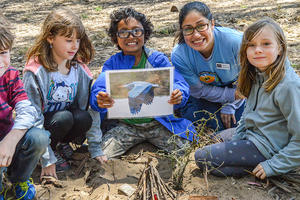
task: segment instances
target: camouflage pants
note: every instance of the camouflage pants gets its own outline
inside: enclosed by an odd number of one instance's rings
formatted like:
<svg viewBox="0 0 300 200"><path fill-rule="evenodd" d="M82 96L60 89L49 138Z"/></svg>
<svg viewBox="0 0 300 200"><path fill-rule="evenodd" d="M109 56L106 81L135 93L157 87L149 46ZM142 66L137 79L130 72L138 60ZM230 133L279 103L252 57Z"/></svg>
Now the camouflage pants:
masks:
<svg viewBox="0 0 300 200"><path fill-rule="evenodd" d="M119 156L123 154L132 147L142 142L147 141L162 150L169 152L183 148L189 141L177 136L176 136L165 127L157 121L153 119L153 121L149 123L139 124L129 124L119 121L115 127L106 132L103 137L102 144L102 149L105 155L106 155L110 158ZM170 142L171 135L174 141Z"/></svg>

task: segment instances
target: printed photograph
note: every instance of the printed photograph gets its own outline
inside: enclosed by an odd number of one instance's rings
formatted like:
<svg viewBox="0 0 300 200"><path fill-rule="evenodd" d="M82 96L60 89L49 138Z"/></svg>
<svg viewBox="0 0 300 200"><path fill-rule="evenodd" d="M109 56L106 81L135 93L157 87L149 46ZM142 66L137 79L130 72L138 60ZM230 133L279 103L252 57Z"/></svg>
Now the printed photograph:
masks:
<svg viewBox="0 0 300 200"><path fill-rule="evenodd" d="M108 118L130 118L151 117L173 114L173 106L168 103L169 98L173 87L173 68L166 68L153 69L123 70L106 71L107 74L106 79L107 91L115 101L114 107L108 109Z"/></svg>

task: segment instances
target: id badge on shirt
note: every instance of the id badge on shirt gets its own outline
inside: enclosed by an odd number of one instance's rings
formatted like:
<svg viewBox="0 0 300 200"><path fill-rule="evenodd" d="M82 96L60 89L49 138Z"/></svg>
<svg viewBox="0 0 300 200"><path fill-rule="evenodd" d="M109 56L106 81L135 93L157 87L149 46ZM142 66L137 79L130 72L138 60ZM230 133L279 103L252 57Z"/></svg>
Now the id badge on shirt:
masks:
<svg viewBox="0 0 300 200"><path fill-rule="evenodd" d="M224 63L216 63L216 67L217 69L226 70L230 70L230 64Z"/></svg>

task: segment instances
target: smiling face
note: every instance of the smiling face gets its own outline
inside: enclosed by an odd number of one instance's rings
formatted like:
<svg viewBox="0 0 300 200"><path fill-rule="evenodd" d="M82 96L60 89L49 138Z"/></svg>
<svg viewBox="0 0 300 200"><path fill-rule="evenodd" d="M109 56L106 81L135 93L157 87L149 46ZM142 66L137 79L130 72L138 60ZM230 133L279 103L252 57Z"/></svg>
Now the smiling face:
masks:
<svg viewBox="0 0 300 200"><path fill-rule="evenodd" d="M80 39L77 38L77 34L75 32L71 37L67 37L62 35L57 35L53 37L50 37L46 40L52 45L52 49L51 49L54 59L57 64L59 64L66 60L72 60L77 52L79 48L80 43Z"/></svg>
<svg viewBox="0 0 300 200"><path fill-rule="evenodd" d="M185 43L195 50L200 52L206 58L210 56L212 52L214 44L214 38L213 34L214 26L214 20L211 21L211 22L200 13L194 10L187 14L182 24L182 29L190 28L194 28L200 25L200 26L203 25L208 24L208 26L206 30L199 32L196 29L192 34L188 35L184 36Z"/></svg>
<svg viewBox="0 0 300 200"><path fill-rule="evenodd" d="M117 41L119 46L122 50L125 55L132 55L138 57L140 56L142 52L142 48L144 44L144 34L139 37L134 37L131 33L128 38L123 38L117 37ZM126 20L121 20L118 24L118 31L123 30L132 30L138 28L144 29L141 23L134 18L129 18Z"/></svg>
<svg viewBox="0 0 300 200"><path fill-rule="evenodd" d="M280 46L279 46L275 35L273 30L268 26L266 26L261 29L261 31L250 41L246 50L247 56L248 61L254 66L262 72L264 72L271 64L275 62L277 58L280 54L281 50Z"/></svg>

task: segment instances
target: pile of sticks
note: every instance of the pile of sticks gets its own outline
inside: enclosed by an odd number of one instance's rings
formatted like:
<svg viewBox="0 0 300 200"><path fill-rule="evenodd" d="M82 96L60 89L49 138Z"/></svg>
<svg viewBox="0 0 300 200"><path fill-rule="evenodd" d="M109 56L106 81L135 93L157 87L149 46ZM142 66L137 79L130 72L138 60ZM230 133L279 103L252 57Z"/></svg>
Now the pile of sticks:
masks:
<svg viewBox="0 0 300 200"><path fill-rule="evenodd" d="M138 200L164 200L169 199L174 200L176 199L176 195L164 182L160 176L158 171L154 165L153 164L151 160L149 160L149 161L146 165L146 166L141 175L138 182L137 189L133 196L133 199Z"/></svg>

